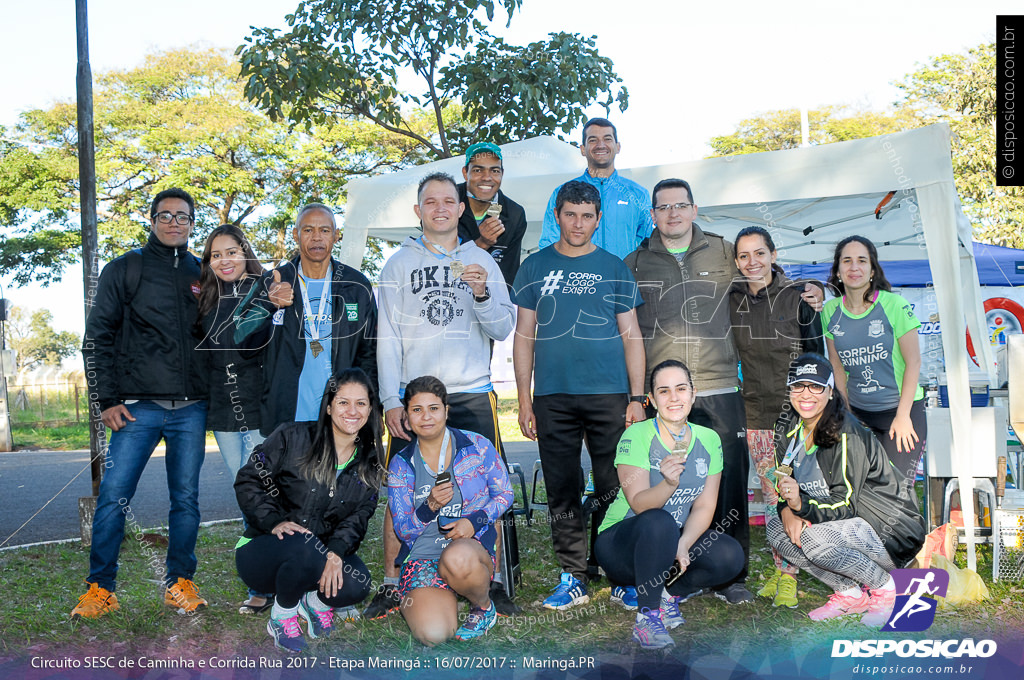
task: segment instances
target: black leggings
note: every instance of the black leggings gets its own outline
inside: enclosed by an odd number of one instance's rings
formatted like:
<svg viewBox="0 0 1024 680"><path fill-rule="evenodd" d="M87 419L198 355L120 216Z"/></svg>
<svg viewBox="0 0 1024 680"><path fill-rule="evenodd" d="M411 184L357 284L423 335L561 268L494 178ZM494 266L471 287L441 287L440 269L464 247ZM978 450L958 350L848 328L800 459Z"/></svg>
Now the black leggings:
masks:
<svg viewBox="0 0 1024 680"><path fill-rule="evenodd" d="M598 537L595 546L595 555L612 583L636 586L639 607L655 610L660 607L661 595L666 576L674 561L681 531L670 513L659 507L623 520L602 532ZM743 549L736 539L708 528L694 543L689 550L690 563L683 576L667 589L671 595L687 595L699 589L719 586L732 581L745 565Z"/></svg>
<svg viewBox="0 0 1024 680"><path fill-rule="evenodd" d="M319 588L319 581L326 563L326 546L316 538L306 534L285 534L281 540L270 533L255 538L236 550L236 568L241 579L255 591L276 593L276 601L282 607L289 609L296 606L304 593L316 590L321 601L332 607L343 607L355 604L365 599L371 590L371 577L368 569L358 556L354 554L342 558L343 570L342 587L333 598L328 598Z"/></svg>
<svg viewBox="0 0 1024 680"><path fill-rule="evenodd" d="M866 411L856 408L850 409L865 426L870 429L882 445L894 467L898 470L910 489L914 488L917 467L923 454L927 435L927 424L923 397L913 403L910 413L911 422L918 437L918 442L912 450L901 452L897 451L897 442L889 436L888 432L895 417L897 409L876 412Z"/></svg>

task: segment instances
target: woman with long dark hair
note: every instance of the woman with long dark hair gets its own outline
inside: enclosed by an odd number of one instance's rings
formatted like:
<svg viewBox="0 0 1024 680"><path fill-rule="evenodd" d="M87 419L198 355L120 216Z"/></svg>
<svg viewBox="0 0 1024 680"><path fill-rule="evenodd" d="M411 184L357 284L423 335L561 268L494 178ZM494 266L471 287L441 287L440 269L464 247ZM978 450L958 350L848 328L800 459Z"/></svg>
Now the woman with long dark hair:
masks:
<svg viewBox="0 0 1024 680"><path fill-rule="evenodd" d="M751 226L740 231L735 240L735 263L745 280L735 281L730 291L730 307L734 341L740 356L742 368L742 389L747 419L747 444L763 493L766 521L775 514L778 500L770 473L774 466L776 424L789 408L784 382L793 357L805 352L824 353L824 345L818 312L805 299L805 284L821 287L819 282L791 281L776 262L776 247L770 233L761 226ZM773 599L773 606L798 607L797 568L787 563L773 550L775 568L757 595Z"/></svg>
<svg viewBox="0 0 1024 680"><path fill-rule="evenodd" d="M914 484L917 467L923 453L927 431L922 387L919 383L921 357L917 330L921 325L908 301L893 293L878 258L877 250L871 241L855 234L837 243L829 282L841 295L826 303L821 315L829 355L836 377L836 388L848 401L853 412L878 438L892 462L911 488Z"/></svg>
<svg viewBox="0 0 1024 680"><path fill-rule="evenodd" d="M207 426L213 432L224 463L233 479L252 451L264 438L260 432L260 397L263 391L263 380L260 349L266 340L262 332L253 334L254 323L246 325L238 316L238 311L257 285L271 275L263 269L241 229L234 224L222 224L208 235L202 257L197 317L194 329L210 375ZM248 599L240 605L239 614L261 613L270 607L269 594L250 591Z"/></svg>
<svg viewBox="0 0 1024 680"><path fill-rule="evenodd" d="M236 495L248 525L235 551L239 576L254 590L276 593L267 629L277 646L294 653L307 647L298 619L306 619L309 637L324 637L332 632L334 609L358 604L370 591L370 573L356 552L365 534L370 517L375 513L382 474L381 416L373 387L362 369L350 368L335 374L326 385L316 422L286 423L275 430L255 451L239 472L235 484Z"/></svg>
<svg viewBox="0 0 1024 680"><path fill-rule="evenodd" d="M599 529L593 552L611 581L619 587L635 587L638 608L632 638L644 648L655 649L675 644L667 630L683 624L678 604L703 588L713 588L734 579L744 566L743 550L736 539L712 529L723 465L721 441L716 431L687 421L696 396L689 369L679 360L670 359L657 364L650 372L651 398L657 412L655 417L629 426L619 440L615 462L620 488Z"/></svg>
<svg viewBox="0 0 1024 680"><path fill-rule="evenodd" d="M809 617L817 621L860 613L864 624L879 627L886 622L895 602L895 584L889 572L913 561L924 542L925 526L913 493L894 470L878 440L848 412L842 394L836 389L832 365L819 354L804 354L793 362L787 379L794 420L777 449L776 485L779 497L778 516L770 519L766 527L767 540L788 562L808 572L835 590L826 604L809 612Z"/></svg>
<svg viewBox="0 0 1024 680"><path fill-rule="evenodd" d="M425 376L412 379L405 387L403 402L413 440L390 459L388 474L388 496L396 534L403 543L397 560L403 564L398 591L402 598L401 611L415 639L431 647L452 638L468 640L485 634L496 622L496 609L489 594L494 567L496 523L512 502L513 494L504 464L492 443L480 434L447 427L448 403L446 387L437 377ZM470 611L463 624L458 626L456 594L469 599Z"/></svg>

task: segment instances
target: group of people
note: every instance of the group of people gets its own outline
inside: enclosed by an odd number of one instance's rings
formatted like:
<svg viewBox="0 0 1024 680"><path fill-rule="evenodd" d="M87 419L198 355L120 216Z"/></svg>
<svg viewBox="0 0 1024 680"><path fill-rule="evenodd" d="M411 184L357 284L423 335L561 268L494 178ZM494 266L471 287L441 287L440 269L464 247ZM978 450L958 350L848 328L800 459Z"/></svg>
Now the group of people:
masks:
<svg viewBox="0 0 1024 680"><path fill-rule="evenodd" d="M337 609L354 606L372 593L370 572L357 554L384 483L389 497L382 528L383 581L363 615L375 619L400 609L414 637L427 645L484 635L499 614L512 615L517 545L513 522L501 521L513 499L500 438L490 367L493 344L512 333L521 432L538 445L548 500L552 546L561 572L544 607L566 609L589 601L588 585L602 569L612 583L612 601L637 612L632 637L646 649L673 644L668 631L684 622L678 605L707 589L732 605L750 601L747 477L753 459L766 503L767 533L777 566L759 593L780 606L797 607L796 575L801 567L836 590L829 602L809 614L816 619L859 613L875 625L893 603L892 569L908 565L923 541L924 527L912 486L925 438L915 318L908 304L891 292L871 241L855 236L838 243L829 284L840 296L826 302L822 283L786 279L768 230L749 226L732 243L695 223L699 210L687 181L660 181L651 192L618 174L613 162L620 149L613 123L599 117L585 124L581 149L588 170L555 190L545 213L540 249L520 263L526 213L500 190L504 171L500 147L483 141L467 148L462 183L441 172L422 178L414 208L423 232L406 240L381 270L376 298L366 276L330 257L339 232L330 208L315 202L299 210L293 232L299 254L266 272L238 227L226 224L211 232L201 259L186 250L196 210L188 193L167 189L153 199L149 242L103 268L83 346L93 400L111 434L94 522L88 586L72 616L96 618L118 608L114 581L127 508L154 446L163 438L171 502L164 602L191 613L207 604L195 585L199 471L209 428L231 473L245 529L236 549L237 572L250 591L240 613L271 612L267 628L278 647L300 652L309 638L330 634ZM584 507L583 443L591 458L594 490ZM469 601L470 612L459 626L456 594Z"/></svg>

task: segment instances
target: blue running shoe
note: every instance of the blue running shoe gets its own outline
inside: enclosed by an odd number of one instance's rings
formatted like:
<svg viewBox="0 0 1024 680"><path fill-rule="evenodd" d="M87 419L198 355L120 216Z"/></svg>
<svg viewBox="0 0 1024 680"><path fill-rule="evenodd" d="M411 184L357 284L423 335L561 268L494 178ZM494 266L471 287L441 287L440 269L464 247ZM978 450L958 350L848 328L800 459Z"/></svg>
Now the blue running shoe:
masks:
<svg viewBox="0 0 1024 680"><path fill-rule="evenodd" d="M300 627L298 613L288 618L282 619L269 618L267 625L267 630L274 640L275 646L293 653L299 653L306 650L307 644Z"/></svg>
<svg viewBox="0 0 1024 680"><path fill-rule="evenodd" d="M672 596L666 599L663 595L661 602L661 609L662 621L665 627L670 630L684 624L685 620L681 614L679 607L682 598Z"/></svg>
<svg viewBox="0 0 1024 680"><path fill-rule="evenodd" d="M300 600L299 605L299 615L306 620L308 624L308 633L311 638L315 639L329 636L334 630L333 620L334 616L334 609L321 610L317 609L308 603L309 593L305 593Z"/></svg>
<svg viewBox="0 0 1024 680"><path fill-rule="evenodd" d="M570 573L562 572L560 583L554 590L553 594L543 601L543 606L550 609L559 610L564 610L576 605L589 603L589 597L585 585Z"/></svg>
<svg viewBox="0 0 1024 680"><path fill-rule="evenodd" d="M611 591L610 601L621 606L626 609L632 611L637 609L638 605L638 600L635 587L629 586L614 586Z"/></svg>
<svg viewBox="0 0 1024 680"><path fill-rule="evenodd" d="M667 631L663 622L660 610L652 611L644 607L636 616L636 620L633 630L632 637L643 649L661 649L668 646L674 645L674 641Z"/></svg>
<svg viewBox="0 0 1024 680"><path fill-rule="evenodd" d="M455 639L462 641L467 641L483 635L496 624L497 614L496 608L492 602L488 609L484 610L478 607L472 607L465 621L455 633Z"/></svg>

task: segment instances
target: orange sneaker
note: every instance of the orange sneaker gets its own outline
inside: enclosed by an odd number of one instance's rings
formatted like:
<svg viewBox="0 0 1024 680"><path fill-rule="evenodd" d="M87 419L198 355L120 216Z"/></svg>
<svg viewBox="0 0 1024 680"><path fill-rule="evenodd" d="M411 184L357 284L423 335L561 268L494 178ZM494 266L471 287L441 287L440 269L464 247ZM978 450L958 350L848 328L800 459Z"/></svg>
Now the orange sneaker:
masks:
<svg viewBox="0 0 1024 680"><path fill-rule="evenodd" d="M199 596L195 583L191 580L183 578L178 578L177 582L167 587L165 591L164 605L177 609L180 613L191 613L198 609L208 605L207 601Z"/></svg>
<svg viewBox="0 0 1024 680"><path fill-rule="evenodd" d="M118 601L114 593L94 583L87 582L89 586L88 591L79 597L79 604L72 610L71 615L72 619L87 618L98 618L108 613L119 609Z"/></svg>

